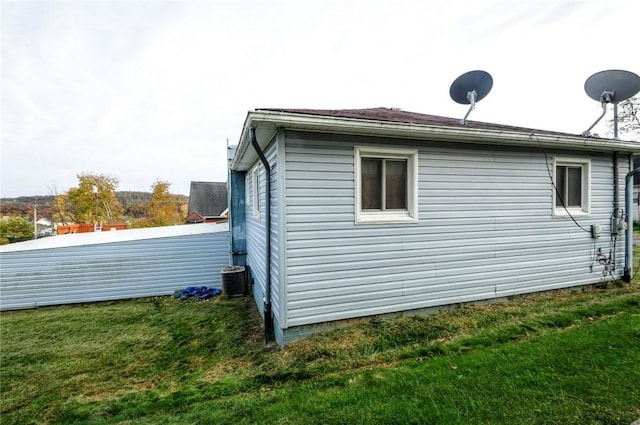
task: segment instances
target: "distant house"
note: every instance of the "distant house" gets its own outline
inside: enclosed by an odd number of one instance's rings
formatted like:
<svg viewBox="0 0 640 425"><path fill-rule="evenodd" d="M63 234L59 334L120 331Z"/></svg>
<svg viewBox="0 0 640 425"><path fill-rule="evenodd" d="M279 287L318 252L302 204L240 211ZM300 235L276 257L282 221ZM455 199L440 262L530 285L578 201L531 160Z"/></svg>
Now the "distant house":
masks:
<svg viewBox="0 0 640 425"><path fill-rule="evenodd" d="M47 218L42 217L36 221L37 234L37 238L49 236L52 236L56 234L56 226L54 222Z"/></svg>
<svg viewBox="0 0 640 425"><path fill-rule="evenodd" d="M478 122L461 123L455 119L382 108L355 110L262 109L248 113L238 146L230 148L231 250L233 265L250 265L255 300L268 328L272 327L279 345L356 318L388 314L399 314L461 303L496 299L513 295L591 284L631 273L625 256L624 209L625 176L630 170L632 154L640 151L640 143L611 140Z"/></svg>
<svg viewBox="0 0 640 425"><path fill-rule="evenodd" d="M191 181L188 210L188 215L185 221L187 223L199 223L220 222L228 220L227 195L227 182L201 182Z"/></svg>

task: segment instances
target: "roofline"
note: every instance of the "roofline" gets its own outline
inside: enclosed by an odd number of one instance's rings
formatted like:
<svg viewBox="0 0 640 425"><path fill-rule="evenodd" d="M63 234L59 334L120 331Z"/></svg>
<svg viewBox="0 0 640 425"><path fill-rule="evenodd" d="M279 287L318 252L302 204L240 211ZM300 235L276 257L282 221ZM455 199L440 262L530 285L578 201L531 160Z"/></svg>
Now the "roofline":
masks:
<svg viewBox="0 0 640 425"><path fill-rule="evenodd" d="M21 251L30 251L42 249L62 248L80 246L96 245L120 242L126 242L151 239L168 238L228 231L228 225L225 223L221 224L211 223L203 223L201 224L187 224L170 226L120 230L116 231L90 232L54 236L4 245L0 246L0 254Z"/></svg>
<svg viewBox="0 0 640 425"><path fill-rule="evenodd" d="M385 136L392 138L456 142L501 146L538 147L568 149L584 151L635 153L640 151L640 143L636 142L568 135L564 135L519 131L481 129L475 128L457 128L445 126L373 120L315 115L277 111L267 111L262 110L248 112L240 138L237 151L231 163L231 170L242 170L247 168L239 166L250 144L248 135L251 127L264 129L258 140L261 148L265 148L273 138L278 128L307 131L353 135Z"/></svg>

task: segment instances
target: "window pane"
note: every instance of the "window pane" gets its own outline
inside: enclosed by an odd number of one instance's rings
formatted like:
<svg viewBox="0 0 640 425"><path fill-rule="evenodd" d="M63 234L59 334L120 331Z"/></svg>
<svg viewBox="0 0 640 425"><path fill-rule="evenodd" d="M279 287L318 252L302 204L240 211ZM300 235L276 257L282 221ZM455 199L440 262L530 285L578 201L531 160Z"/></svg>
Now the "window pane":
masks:
<svg viewBox="0 0 640 425"><path fill-rule="evenodd" d="M567 167L568 178L567 199L567 207L582 207L582 167Z"/></svg>
<svg viewBox="0 0 640 425"><path fill-rule="evenodd" d="M407 209L407 160L386 160L386 209Z"/></svg>
<svg viewBox="0 0 640 425"><path fill-rule="evenodd" d="M362 185L361 189L362 203L362 209L382 209L382 159L367 158L363 158L361 162L362 175L361 178Z"/></svg>
<svg viewBox="0 0 640 425"><path fill-rule="evenodd" d="M256 173L254 173L253 190L254 196L254 210L257 214L261 211L260 198L260 182L259 175L256 171Z"/></svg>
<svg viewBox="0 0 640 425"><path fill-rule="evenodd" d="M560 166L556 166L556 179L555 183L556 185L556 208L561 208L565 205L566 201L564 203L563 201L566 197L566 167ZM559 197L562 196L562 199Z"/></svg>

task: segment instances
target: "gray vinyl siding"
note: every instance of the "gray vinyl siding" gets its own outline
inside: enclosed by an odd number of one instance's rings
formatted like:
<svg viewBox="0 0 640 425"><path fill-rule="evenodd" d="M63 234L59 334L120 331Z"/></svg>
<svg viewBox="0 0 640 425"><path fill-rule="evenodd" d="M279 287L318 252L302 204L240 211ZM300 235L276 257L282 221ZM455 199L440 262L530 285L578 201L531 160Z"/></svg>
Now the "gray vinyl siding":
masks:
<svg viewBox="0 0 640 425"><path fill-rule="evenodd" d="M266 277L267 273L265 265L266 255L265 230L266 214L263 206L259 218L254 216L253 195L253 187L254 183L253 176L254 170L258 169L260 176L260 204L264 206L266 201L265 191L266 185L266 175L264 166L258 161L247 173L246 184L246 191L247 195L246 204L247 234L247 263L250 267L254 282L253 293L260 313L264 315L264 305L263 301L266 289ZM271 269L271 297L272 311L276 320L280 320L280 308L279 265L280 257L278 241L279 231L278 227L279 219L277 182L278 178L277 143L273 143L264 151L271 168L271 257L270 261Z"/></svg>
<svg viewBox="0 0 640 425"><path fill-rule="evenodd" d="M90 242L66 246L18 250L21 246L8 246L14 251L0 253L0 310L5 310L43 306L165 295L171 295L175 290L190 286L221 287L221 269L228 266L228 229L226 224L214 224L183 226L192 231L198 226L204 226L205 232L166 237L138 238L140 234L147 235L149 229L119 231L119 236L126 238L131 234L134 240L120 240L108 243L91 242L103 235L97 234L82 234L51 237L58 242L80 238ZM37 245L40 241L32 241Z"/></svg>
<svg viewBox="0 0 640 425"><path fill-rule="evenodd" d="M280 255L278 242L279 238L279 210L277 209L279 196L277 188L278 176L279 172L277 159L278 157L277 143L273 143L267 150L265 155L270 164L271 170L271 204L270 208L271 220L271 230L270 234L271 254L270 262L271 272L271 298L272 310L274 317L277 322L281 321L280 312L280 288L279 284L280 278L280 274L279 261Z"/></svg>
<svg viewBox="0 0 640 425"><path fill-rule="evenodd" d="M612 155L547 151L550 169L553 155L591 159L591 215L576 219L586 230L595 223L602 227L602 237L596 241L567 218L554 218L552 214L552 188L543 152L539 150L504 150L489 146L468 145L457 147L447 144L287 132L286 147L286 294L287 298L286 323L291 327L336 320L465 302L594 283L601 279L602 266L595 262L590 270L596 248L608 253L611 245L609 220L613 210ZM354 145L369 146L411 147L419 149L419 221L414 224L354 224ZM624 258L624 238L621 234L616 246L616 274L621 274ZM624 187L624 176L629 167L628 158L620 157L620 194Z"/></svg>
<svg viewBox="0 0 640 425"><path fill-rule="evenodd" d="M254 172L258 170L260 177L260 186L261 205L264 205L264 169L261 164L257 163L246 173L246 227L247 265L249 265L253 282L253 293L259 310L263 315L263 300L265 289L266 270L264 268L266 255L264 239L264 211L261 211L261 218L256 218L254 214L254 186L255 182L254 177Z"/></svg>

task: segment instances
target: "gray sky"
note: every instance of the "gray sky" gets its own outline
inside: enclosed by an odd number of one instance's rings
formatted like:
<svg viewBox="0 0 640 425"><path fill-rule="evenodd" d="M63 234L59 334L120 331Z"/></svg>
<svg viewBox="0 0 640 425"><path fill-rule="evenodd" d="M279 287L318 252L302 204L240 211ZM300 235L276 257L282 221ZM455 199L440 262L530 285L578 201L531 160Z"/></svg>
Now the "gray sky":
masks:
<svg viewBox="0 0 640 425"><path fill-rule="evenodd" d="M1 197L61 193L76 185L79 172L106 173L120 178L119 190L148 190L157 178L171 182L171 192L188 195L190 181L226 181L226 141L236 145L247 111L263 107L320 108L397 107L409 111L462 118L468 108L449 99L449 86L459 74L478 68L493 74L493 91L479 103L468 119L579 134L588 128L600 114L600 105L584 94L584 79L604 69L626 69L640 74L640 4L635 0L508 0L484 1L333 0L117 1L1 1ZM606 132L601 125L593 131Z"/></svg>

